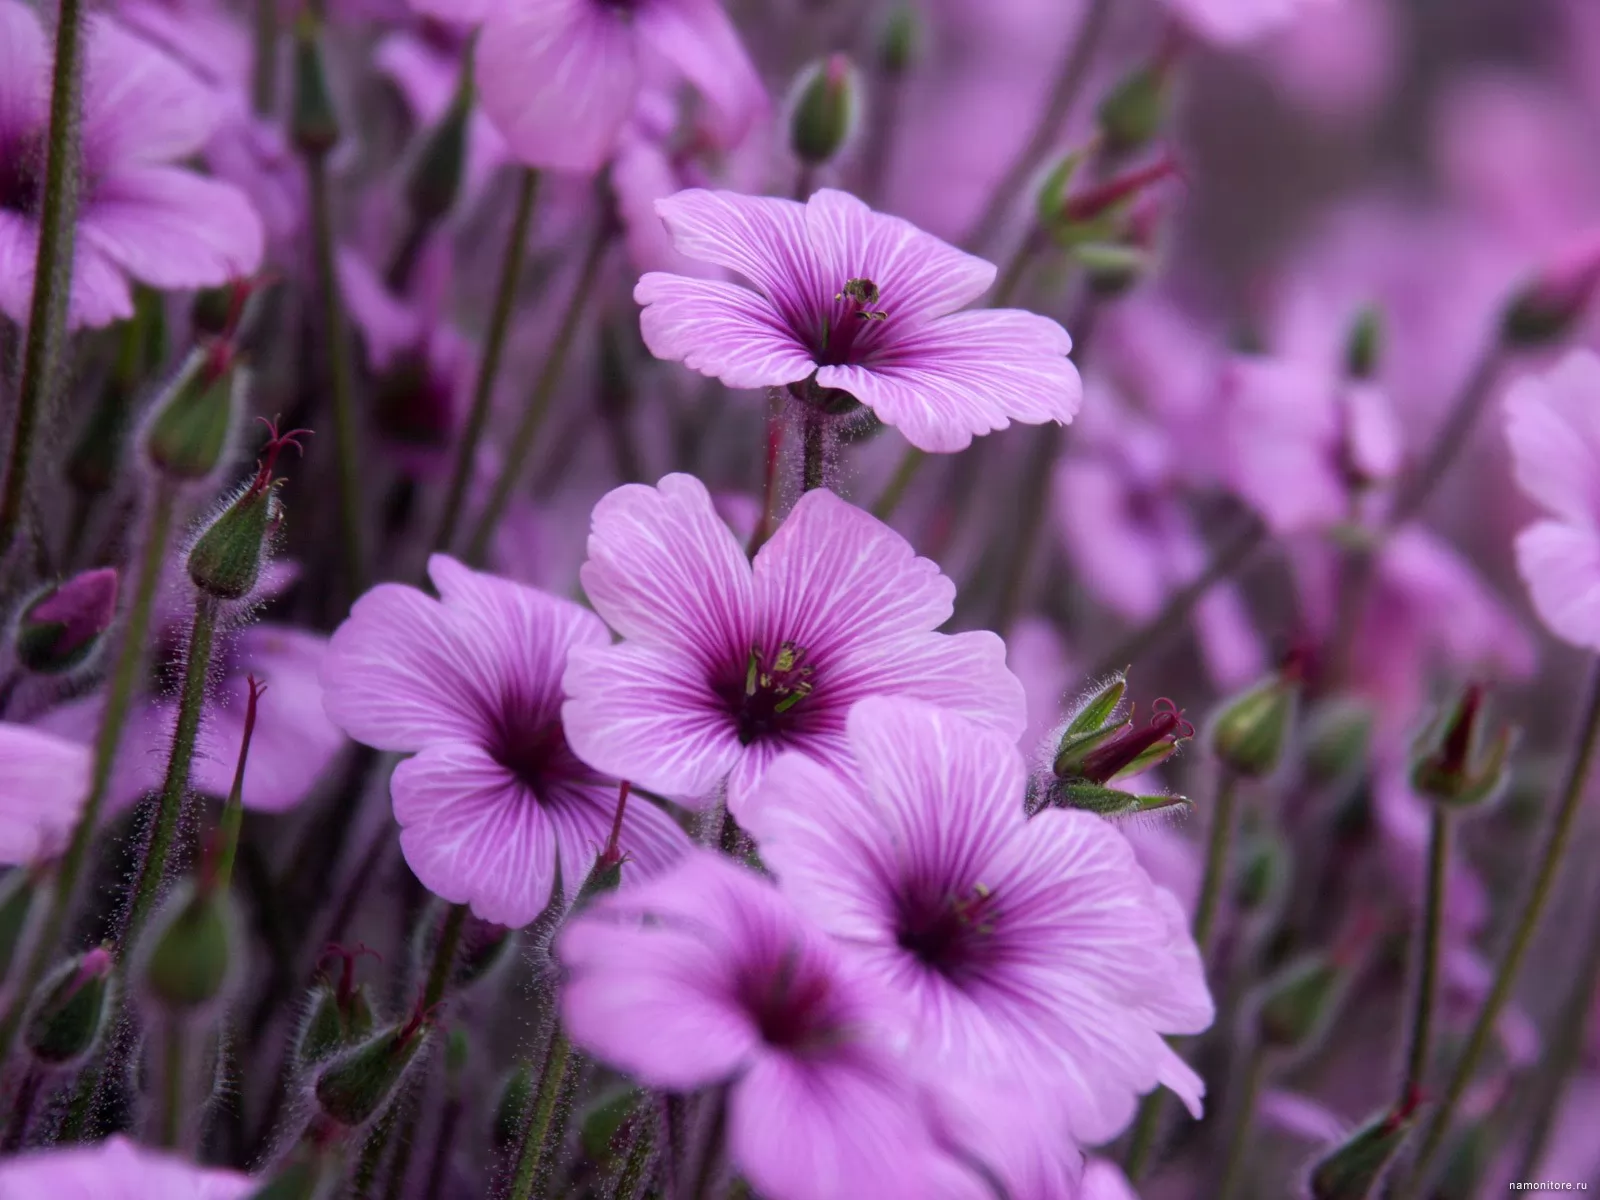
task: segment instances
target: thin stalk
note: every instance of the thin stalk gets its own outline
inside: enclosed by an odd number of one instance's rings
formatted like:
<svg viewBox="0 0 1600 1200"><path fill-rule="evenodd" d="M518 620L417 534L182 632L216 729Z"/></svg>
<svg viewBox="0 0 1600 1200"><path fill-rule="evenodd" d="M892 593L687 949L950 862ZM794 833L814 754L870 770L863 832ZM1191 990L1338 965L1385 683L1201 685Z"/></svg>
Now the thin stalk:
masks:
<svg viewBox="0 0 1600 1200"><path fill-rule="evenodd" d="M1388 529L1397 528L1419 513L1458 457L1490 398L1506 356L1506 347L1497 335L1480 356L1445 420L1433 439L1418 467L1398 489L1386 520Z"/></svg>
<svg viewBox="0 0 1600 1200"><path fill-rule="evenodd" d="M249 694L239 754L229 796L219 822L217 858L211 885L220 891L229 888L236 856L243 816L242 787L256 721L259 698L264 689L252 675L248 679Z"/></svg>
<svg viewBox="0 0 1600 1200"><path fill-rule="evenodd" d="M167 1148L178 1147L185 1105L184 1031L180 1022L168 1020L164 1029L163 1069L164 1073L159 1138L158 1145Z"/></svg>
<svg viewBox="0 0 1600 1200"><path fill-rule="evenodd" d="M610 1200L639 1200L648 1183L655 1145L656 1112L647 1099L640 1107L625 1159L609 1194Z"/></svg>
<svg viewBox="0 0 1600 1200"><path fill-rule="evenodd" d="M522 1132L509 1200L529 1200L545 1160L546 1145L555 1119L558 1100L564 1088L571 1063L571 1045L558 1020L553 1029L551 1040L535 1094Z"/></svg>
<svg viewBox="0 0 1600 1200"><path fill-rule="evenodd" d="M1431 812L1428 866L1422 923L1417 948L1417 981L1410 1027L1405 1075L1399 1101L1401 1105L1420 1093L1431 1055L1432 1024L1436 993L1442 919L1451 836L1450 814L1443 805L1434 803Z"/></svg>
<svg viewBox="0 0 1600 1200"><path fill-rule="evenodd" d="M37 1063L30 1062L15 1094L6 1127L4 1139L0 1143L0 1154L14 1154L24 1146L30 1122L45 1075Z"/></svg>
<svg viewBox="0 0 1600 1200"><path fill-rule="evenodd" d="M540 178L538 171L525 167L520 174L516 209L508 239L501 258L501 268L468 418L459 442L434 547L435 551L447 553L452 545L463 510L464 499L476 462L477 452L485 430L511 320Z"/></svg>
<svg viewBox="0 0 1600 1200"><path fill-rule="evenodd" d="M177 718L168 764L131 905L128 910L117 948L118 958L123 959L135 943L156 900L164 878L184 799L187 795L197 737L202 720L218 616L216 600L204 593L197 593Z"/></svg>
<svg viewBox="0 0 1600 1200"><path fill-rule="evenodd" d="M1107 26L1113 5L1112 0L1092 0L1062 63L1049 99L1028 140L994 190L984 210L965 242L969 247L981 249L995 238L1019 192L1039 167L1064 127L1087 79L1098 46Z"/></svg>
<svg viewBox="0 0 1600 1200"><path fill-rule="evenodd" d="M468 909L466 905L457 904L451 906L445 919L434 954L422 1001L422 1007L425 1011L442 1001L453 970Z"/></svg>
<svg viewBox="0 0 1600 1200"><path fill-rule="evenodd" d="M330 369L337 462L338 500L347 579L354 595L364 593L367 583L354 388L354 377L350 343L338 281L331 196L325 154L313 153L305 155L309 178L315 258Z"/></svg>
<svg viewBox="0 0 1600 1200"><path fill-rule="evenodd" d="M1024 470L1016 516L1016 530L1014 542L1003 568L992 628L1003 637L1015 622L1023 607L1036 549L1044 523L1053 469L1063 438L1063 427L1052 422L1037 429Z"/></svg>
<svg viewBox="0 0 1600 1200"><path fill-rule="evenodd" d="M76 896L77 888L109 790L114 765L141 668L176 503L174 489L163 480L155 486L131 601L123 627L95 745L90 791L56 875L50 906L38 933L4 1021L0 1025L0 1062L8 1055L26 1003L55 954Z"/></svg>
<svg viewBox="0 0 1600 1200"><path fill-rule="evenodd" d="M279 25L278 0L254 0L254 35L255 39L251 86L252 106L257 116L270 117L275 111L277 103Z"/></svg>
<svg viewBox="0 0 1600 1200"><path fill-rule="evenodd" d="M762 515L746 547L747 556L753 559L771 535L775 516L778 468L784 436L784 424L780 399L775 395L770 398L766 423L763 499Z"/></svg>
<svg viewBox="0 0 1600 1200"><path fill-rule="evenodd" d="M927 458L927 454L914 446L907 446L888 483L874 502L871 509L872 515L881 521L888 523L904 498L912 482Z"/></svg>
<svg viewBox="0 0 1600 1200"><path fill-rule="evenodd" d="M510 442L505 459L486 506L469 540L467 558L476 564L483 561L490 542L524 470L535 440L547 414L556 387L559 382L581 318L597 279L611 235L610 222L604 222L592 237L561 321L520 421Z"/></svg>
<svg viewBox="0 0 1600 1200"><path fill-rule="evenodd" d="M807 406L802 415L802 490L808 492L823 487L825 482L826 462L825 430L822 416Z"/></svg>
<svg viewBox="0 0 1600 1200"><path fill-rule="evenodd" d="M397 1132L393 1159L390 1165L384 1194L385 1200L401 1200L405 1193L406 1180L409 1173L410 1161L415 1145L416 1132L421 1114L421 1099L413 1094L398 1102L405 1104L405 1110L397 1122Z"/></svg>
<svg viewBox="0 0 1600 1200"><path fill-rule="evenodd" d="M1094 678L1125 667L1156 648L1184 628L1192 611L1214 586L1238 572L1266 540L1266 527L1252 517L1246 526L1240 529L1217 551L1204 571L1191 582L1172 594L1161 611L1125 636L1096 665L1088 676Z"/></svg>
<svg viewBox="0 0 1600 1200"><path fill-rule="evenodd" d="M1232 1200L1243 1177L1243 1169L1258 1096L1266 1074L1266 1056L1258 1046L1252 1051L1245 1069L1242 1091L1235 1114L1219 1184L1216 1193L1217 1200Z"/></svg>
<svg viewBox="0 0 1600 1200"><path fill-rule="evenodd" d="M73 272L75 224L78 202L79 146L83 32L82 0L59 0L51 88L49 132L33 288L12 437L0 499L0 560L10 552L21 520L38 425L53 399L67 337L66 321Z"/></svg>
<svg viewBox="0 0 1600 1200"><path fill-rule="evenodd" d="M1510 942L1499 964L1492 985L1438 1105L1423 1134L1415 1161L1398 1193L1405 1200L1417 1200L1450 1131L1455 1112L1474 1075L1489 1042L1494 1027L1509 997L1566 855L1600 735L1600 666L1594 668L1580 729L1554 815L1534 873L1534 883L1522 906Z"/></svg>
<svg viewBox="0 0 1600 1200"><path fill-rule="evenodd" d="M351 1182L350 1193L354 1200L365 1200L370 1194L389 1146L398 1115L399 1103L391 1103L373 1128L364 1145Z"/></svg>

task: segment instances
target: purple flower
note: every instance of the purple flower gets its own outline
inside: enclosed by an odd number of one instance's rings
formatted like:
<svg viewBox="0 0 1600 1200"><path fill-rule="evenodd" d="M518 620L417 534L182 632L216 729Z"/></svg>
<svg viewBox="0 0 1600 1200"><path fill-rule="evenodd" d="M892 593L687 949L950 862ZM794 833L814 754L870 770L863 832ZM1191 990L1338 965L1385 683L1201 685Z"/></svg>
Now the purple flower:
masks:
<svg viewBox="0 0 1600 1200"><path fill-rule="evenodd" d="M1163 1083L1175 1090L1197 1117L1205 1085L1162 1039L1163 1034L1199 1032L1212 1023L1213 1007L1197 952L1175 896L1150 882L1125 839L1102 819L1074 810L1048 809L1029 821L1023 811L1025 764L1009 740L953 714L905 699L872 698L859 703L849 715L849 745L861 774L855 782L797 755L780 758L747 808L746 823L786 892L915 1010L917 1049L954 1078L972 1077L1052 1097L1076 1138L1091 1145L1114 1137L1131 1118L1137 1096Z"/></svg>
<svg viewBox="0 0 1600 1200"><path fill-rule="evenodd" d="M0 722L0 864L27 865L62 852L89 791L91 756L87 747L31 726Z"/></svg>
<svg viewBox="0 0 1600 1200"><path fill-rule="evenodd" d="M651 71L665 65L693 84L709 103L709 113L723 146L732 146L767 109L765 91L732 24L716 0L494 0L477 47L477 78L485 112L500 130L514 155L532 166L580 172L596 172L611 158Z"/></svg>
<svg viewBox="0 0 1600 1200"><path fill-rule="evenodd" d="M880 694L918 698L946 705L1015 739L1026 723L1022 685L1004 666L1005 644L989 631L946 635L934 632L951 614L955 586L893 531L824 489L807 493L751 565L698 479L670 474L655 488L633 484L613 490L596 506L582 583L597 612L627 640L615 647L592 642L575 649L564 683L570 698L563 714L574 749L585 761L646 787L695 801L728 780L728 805L736 814L777 753L793 749L825 763L842 759L846 712L861 697Z"/></svg>
<svg viewBox="0 0 1600 1200"><path fill-rule="evenodd" d="M1066 330L1046 317L1013 309L958 311L986 291L996 277L993 265L949 246L898 218L874 212L852 195L824 188L803 204L789 200L692 189L656 203L681 254L737 272L751 286L658 273L645 274L636 287L644 339L656 357L678 361L733 388L758 388L812 381L819 387L847 392L922 450L947 453L965 448L974 436L1019 423L1070 422L1079 407L1081 386Z"/></svg>
<svg viewBox="0 0 1600 1200"><path fill-rule="evenodd" d="M395 769L390 788L405 858L423 885L447 901L468 904L479 918L512 927L526 925L546 906L558 873L568 902L576 893L610 830L618 800L618 784L584 764L570 750L561 720L561 673L572 650L609 641L602 622L574 603L464 567L449 556L433 555L428 566L439 600L411 587L385 583L363 595L333 637L323 670L324 703L330 717L354 738L379 749L415 753ZM659 867L678 855L688 840L667 816L645 803L628 806L619 845L644 871Z"/></svg>
<svg viewBox="0 0 1600 1200"><path fill-rule="evenodd" d="M841 1200L852 1195L907 1200L946 1195L962 1173L932 1143L914 1080L892 1049L898 1042L898 1012L887 997L849 968L838 947L766 882L740 866L698 849L671 871L635 888L609 896L569 924L556 942L556 955L568 974L560 999L563 1020L572 1042L651 1087L678 1093L727 1083L729 1157L759 1193L774 1200Z"/></svg>
<svg viewBox="0 0 1600 1200"><path fill-rule="evenodd" d="M133 314L129 277L161 290L214 286L255 271L262 256L263 227L249 201L237 188L170 165L202 149L220 117L207 89L172 59L107 18L94 18L88 27L82 109L82 169L69 318L72 325L100 326ZM0 311L15 321L25 321L30 308L39 228L38 212L48 127L48 86L52 54L33 10L13 0L0 0Z"/></svg>
<svg viewBox="0 0 1600 1200"><path fill-rule="evenodd" d="M236 1200L251 1193L260 1182L238 1172L195 1165L170 1154L140 1146L119 1135L94 1145L41 1151L16 1157L0 1164L0 1200L35 1200L47 1196L55 1200Z"/></svg>
<svg viewBox="0 0 1600 1200"><path fill-rule="evenodd" d="M1195 33L1209 42L1223 46L1235 46L1245 44L1286 26L1302 12L1325 4L1328 0L1167 0L1167 4Z"/></svg>
<svg viewBox="0 0 1600 1200"><path fill-rule="evenodd" d="M1548 372L1520 379L1505 398L1506 432L1518 486L1550 515L1524 529L1515 540L1518 567L1539 617L1553 633L1572 644L1600 650L1600 359L1586 349L1570 353Z"/></svg>

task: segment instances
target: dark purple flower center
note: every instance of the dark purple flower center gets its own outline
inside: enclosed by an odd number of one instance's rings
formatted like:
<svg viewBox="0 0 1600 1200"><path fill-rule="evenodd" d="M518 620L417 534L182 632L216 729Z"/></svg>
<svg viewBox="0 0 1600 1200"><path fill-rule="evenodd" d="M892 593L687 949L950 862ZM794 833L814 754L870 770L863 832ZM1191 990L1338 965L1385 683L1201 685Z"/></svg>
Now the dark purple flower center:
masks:
<svg viewBox="0 0 1600 1200"><path fill-rule="evenodd" d="M382 432L399 445L408 447L437 448L447 445L451 432L451 381L435 371L424 348L418 347L401 355L377 378L375 404L377 420Z"/></svg>
<svg viewBox="0 0 1600 1200"><path fill-rule="evenodd" d="M902 898L896 935L897 944L931 970L959 984L982 967L995 930L995 893L980 882L961 895L946 894L936 901L915 897Z"/></svg>
<svg viewBox="0 0 1600 1200"><path fill-rule="evenodd" d="M882 308L880 288L872 279L862 276L846 280L833 298L833 307L824 316L816 356L821 365L843 365L857 360L875 338L874 332L888 320L889 313Z"/></svg>
<svg viewBox="0 0 1600 1200"><path fill-rule="evenodd" d="M819 970L807 970L799 961L797 953L791 948L773 971L751 970L741 979L740 1000L752 1017L764 1042L773 1047L791 1051L817 1049L836 1039L840 1031L832 1002L833 992L831 977Z"/></svg>
<svg viewBox="0 0 1600 1200"><path fill-rule="evenodd" d="M495 724L494 733L486 748L493 760L511 773L535 798L541 797L552 783L573 781L597 776L579 760L569 747L559 720L518 719L503 715Z"/></svg>
<svg viewBox="0 0 1600 1200"><path fill-rule="evenodd" d="M752 646L746 665L744 676L736 685L722 689L736 722L739 739L744 746L779 732L791 722L790 712L814 690L813 668L807 661L807 650L791 641L783 641L775 652L769 653Z"/></svg>
<svg viewBox="0 0 1600 1200"><path fill-rule="evenodd" d="M0 210L20 213L32 216L38 213L43 183L42 175L43 159L35 146L0 143Z"/></svg>

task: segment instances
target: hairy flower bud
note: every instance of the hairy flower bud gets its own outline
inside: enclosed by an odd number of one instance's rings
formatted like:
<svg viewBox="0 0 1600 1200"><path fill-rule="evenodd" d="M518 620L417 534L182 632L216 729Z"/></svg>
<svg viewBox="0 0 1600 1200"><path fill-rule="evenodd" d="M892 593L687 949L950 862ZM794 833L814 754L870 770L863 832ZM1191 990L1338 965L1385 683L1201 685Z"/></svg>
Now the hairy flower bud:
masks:
<svg viewBox="0 0 1600 1200"><path fill-rule="evenodd" d="M1378 309L1370 306L1361 310L1352 325L1346 342L1345 357L1345 372L1351 379L1364 380L1371 379L1376 373L1383 343L1383 313Z"/></svg>
<svg viewBox="0 0 1600 1200"><path fill-rule="evenodd" d="M1243 839L1237 856L1238 862L1234 877L1234 899L1238 908L1245 913L1260 913L1275 909L1281 897L1287 892L1292 864L1292 854L1281 837L1266 829L1254 830Z"/></svg>
<svg viewBox="0 0 1600 1200"><path fill-rule="evenodd" d="M1259 986L1255 1014L1257 1035L1263 1045L1279 1051L1302 1052L1314 1046L1326 1032L1346 994L1350 972L1337 956L1317 953L1289 966Z"/></svg>
<svg viewBox="0 0 1600 1200"><path fill-rule="evenodd" d="M1600 236L1590 236L1568 250L1511 299L1501 317L1501 339L1510 346L1524 348L1544 346L1564 338L1586 311L1600 285Z"/></svg>
<svg viewBox="0 0 1600 1200"><path fill-rule="evenodd" d="M320 36L319 22L308 12L296 23L294 42L293 99L291 114L291 134L294 144L302 153L316 157L325 156L337 145L341 135L336 107L333 101Z"/></svg>
<svg viewBox="0 0 1600 1200"><path fill-rule="evenodd" d="M824 165L838 156L852 137L858 121L860 83L856 70L846 55L834 54L825 60L814 64L803 73L797 86L790 119L790 147L801 162L811 166Z"/></svg>
<svg viewBox="0 0 1600 1200"><path fill-rule="evenodd" d="M42 674L59 674L80 666L95 650L115 617L119 577L115 568L101 568L81 573L42 592L22 607L13 641L17 659L25 669Z"/></svg>
<svg viewBox="0 0 1600 1200"><path fill-rule="evenodd" d="M108 950L98 947L61 965L41 986L39 997L28 1017L24 1038L25 1047L37 1062L50 1067L64 1067L85 1059L94 1048L102 1032L109 1007L113 961Z"/></svg>
<svg viewBox="0 0 1600 1200"><path fill-rule="evenodd" d="M0 883L0 981L4 980L9 973L11 963L26 927L38 886L39 879L33 870L12 870Z"/></svg>
<svg viewBox="0 0 1600 1200"><path fill-rule="evenodd" d="M431 1030L428 1015L419 1009L408 1021L390 1026L331 1061L318 1074L313 1090L320 1113L343 1128L359 1128L380 1114L398 1092L400 1082L428 1039Z"/></svg>
<svg viewBox="0 0 1600 1200"><path fill-rule="evenodd" d="M1417 793L1442 804L1465 807L1483 804L1499 795L1508 777L1507 762L1519 735L1515 727L1503 726L1486 744L1485 689L1481 684L1471 684L1450 704L1442 710L1413 746L1410 782Z"/></svg>
<svg viewBox="0 0 1600 1200"><path fill-rule="evenodd" d="M491 1141L497 1153L515 1145L520 1137L528 1104L532 1100L533 1084L532 1071L527 1064L519 1064L507 1077L501 1088L495 1107Z"/></svg>
<svg viewBox="0 0 1600 1200"><path fill-rule="evenodd" d="M318 985L312 992L295 1045L297 1061L303 1066L321 1062L367 1038L377 1023L365 985L357 984L354 977L356 959L371 952L362 947L352 950L332 945L327 952L338 956L343 964L338 981L329 980Z"/></svg>
<svg viewBox="0 0 1600 1200"><path fill-rule="evenodd" d="M210 476L221 464L237 415L244 406L249 376L224 345L192 352L162 396L158 398L142 439L146 458L163 477L179 482L195 482Z"/></svg>
<svg viewBox="0 0 1600 1200"><path fill-rule="evenodd" d="M1160 64L1150 64L1134 70L1117 83L1101 102L1097 110L1097 117L1107 154L1121 155L1133 152L1149 144L1166 125L1170 108L1169 72Z"/></svg>
<svg viewBox="0 0 1600 1200"><path fill-rule="evenodd" d="M1388 1167L1414 1127L1420 1103L1417 1097L1410 1098L1361 1126L1340 1144L1324 1154L1312 1164L1307 1182L1307 1192L1311 1200L1364 1200L1371 1195Z"/></svg>
<svg viewBox="0 0 1600 1200"><path fill-rule="evenodd" d="M916 55L920 41L919 19L915 5L903 0L892 9L878 40L878 62L883 73L889 77L900 75L909 69Z"/></svg>
<svg viewBox="0 0 1600 1200"><path fill-rule="evenodd" d="M1298 669L1291 667L1275 674L1227 702L1214 717L1208 736L1209 745L1216 758L1232 771L1247 778L1257 778L1272 774L1281 760L1293 726L1301 685Z"/></svg>
<svg viewBox="0 0 1600 1200"><path fill-rule="evenodd" d="M238 967L239 919L230 891L197 888L186 880L173 895L147 935L149 949L142 962L141 976L145 989L157 1003L173 1014L186 1014L206 1006L224 994Z"/></svg>
<svg viewBox="0 0 1600 1200"><path fill-rule="evenodd" d="M1334 699L1318 705L1311 713L1306 723L1304 762L1311 780L1316 783L1325 784L1350 777L1361 769L1368 761L1375 717L1368 705L1355 699Z"/></svg>
<svg viewBox="0 0 1600 1200"><path fill-rule="evenodd" d="M455 204L464 178L469 126L473 95L470 66L465 66L452 101L438 121L427 133L406 179L406 199L411 212L419 219L428 223L436 222L448 214Z"/></svg>
<svg viewBox="0 0 1600 1200"><path fill-rule="evenodd" d="M218 600L237 601L249 595L257 585L270 540L281 522L282 513L272 472L277 456L285 445L300 447L296 437L309 431L297 430L281 435L270 424L271 435L254 480L223 509L191 547L186 562L189 579L200 591Z"/></svg>

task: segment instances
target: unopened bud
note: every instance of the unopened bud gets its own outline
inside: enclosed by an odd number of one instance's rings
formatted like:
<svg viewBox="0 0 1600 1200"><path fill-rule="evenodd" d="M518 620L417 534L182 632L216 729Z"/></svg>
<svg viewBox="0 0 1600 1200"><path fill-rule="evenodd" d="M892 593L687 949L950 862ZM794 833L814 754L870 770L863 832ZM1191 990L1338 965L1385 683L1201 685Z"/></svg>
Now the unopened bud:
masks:
<svg viewBox="0 0 1600 1200"><path fill-rule="evenodd" d="M1346 342L1345 359L1346 374L1352 379L1363 380L1372 378L1376 373L1382 348L1383 330L1383 319L1381 311L1374 307L1367 307L1360 312L1352 326Z"/></svg>
<svg viewBox="0 0 1600 1200"><path fill-rule="evenodd" d="M1318 954L1292 965L1261 985L1256 1013L1257 1033L1263 1045L1282 1051L1301 1051L1315 1044L1330 1025L1345 994L1349 972L1332 956Z"/></svg>
<svg viewBox="0 0 1600 1200"><path fill-rule="evenodd" d="M291 133L294 144L304 154L319 157L328 154L340 140L339 122L328 81L328 76L320 39L319 22L309 13L303 13L295 28Z"/></svg>
<svg viewBox="0 0 1600 1200"><path fill-rule="evenodd" d="M43 674L60 674L81 665L95 650L115 617L119 577L115 568L100 568L79 574L42 592L22 608L13 642L19 664L31 671Z"/></svg>
<svg viewBox="0 0 1600 1200"><path fill-rule="evenodd" d="M1170 107L1169 73L1160 63L1137 68L1116 84L1099 105L1097 117L1107 153L1113 155L1129 154L1145 146L1159 135L1166 124Z"/></svg>
<svg viewBox="0 0 1600 1200"><path fill-rule="evenodd" d="M882 72L889 76L901 75L909 69L916 56L920 41L919 19L914 5L903 0L892 9L878 41L878 60Z"/></svg>
<svg viewBox="0 0 1600 1200"><path fill-rule="evenodd" d="M230 891L198 889L187 881L172 895L148 936L150 949L143 961L141 974L145 988L157 1003L172 1013L190 1013L211 1003L224 994L237 968L238 916Z"/></svg>
<svg viewBox="0 0 1600 1200"><path fill-rule="evenodd" d="M450 212L459 194L464 174L473 89L469 67L465 67L454 98L439 120L428 132L406 180L406 199L412 214L423 222L436 223Z"/></svg>
<svg viewBox="0 0 1600 1200"><path fill-rule="evenodd" d="M1192 804L1185 796L1163 793L1138 794L1079 779L1050 779L1039 781L1037 794L1029 806L1030 813L1046 807L1072 808L1090 812L1103 817L1112 818L1189 808Z"/></svg>
<svg viewBox="0 0 1600 1200"><path fill-rule="evenodd" d="M1565 337L1585 313L1600 284L1600 234L1590 234L1566 252L1512 299L1502 314L1501 334L1505 344L1520 348L1544 346Z"/></svg>
<svg viewBox="0 0 1600 1200"><path fill-rule="evenodd" d="M29 1016L23 1040L28 1051L39 1063L52 1067L63 1067L82 1060L93 1050L105 1025L113 965L109 950L98 947L61 965L42 985L39 998Z"/></svg>
<svg viewBox="0 0 1600 1200"><path fill-rule="evenodd" d="M426 1013L420 1011L405 1023L394 1025L374 1035L329 1063L318 1075L314 1087L314 1094L320 1110L328 1119L345 1128L358 1128L377 1116L397 1093L401 1080L427 1041L431 1027Z"/></svg>
<svg viewBox="0 0 1600 1200"><path fill-rule="evenodd" d="M1306 723L1304 762L1312 783L1325 784L1349 777L1361 769L1368 760L1375 716L1365 703L1351 699L1336 699L1322 703L1312 711Z"/></svg>
<svg viewBox="0 0 1600 1200"><path fill-rule="evenodd" d="M1292 856L1281 838L1264 829L1244 837L1238 855L1238 865L1235 873L1234 896L1237 907L1245 913L1258 913L1273 910L1288 888Z"/></svg>
<svg viewBox="0 0 1600 1200"><path fill-rule="evenodd" d="M799 81L790 121L790 147L801 162L813 166L826 164L838 156L853 135L858 119L860 82L854 67L845 55L835 54L808 68Z"/></svg>
<svg viewBox="0 0 1600 1200"><path fill-rule="evenodd" d="M524 1063L515 1068L502 1085L495 1109L491 1140L496 1151L503 1151L516 1144L520 1137L525 1115L533 1093L533 1079L531 1069Z"/></svg>
<svg viewBox="0 0 1600 1200"><path fill-rule="evenodd" d="M354 977L356 958L371 953L363 947L353 951L335 946L329 950L343 960L339 979L320 984L312 993L296 1043L296 1057L303 1066L324 1061L366 1039L377 1025L365 985L357 984Z"/></svg>
<svg viewBox="0 0 1600 1200"><path fill-rule="evenodd" d="M1049 227L1057 221L1066 204L1067 190L1086 156L1084 151L1076 150L1063 156L1042 179L1036 194L1036 220L1039 225Z"/></svg>
<svg viewBox="0 0 1600 1200"><path fill-rule="evenodd" d="M1194 734L1194 730L1171 701L1163 697L1153 703L1151 720L1142 727L1136 724L1136 712L1130 709L1126 718L1113 717L1097 729L1074 733L1075 720L1060 739L1052 766L1055 775L1062 780L1079 780L1102 785L1137 776L1166 761Z"/></svg>
<svg viewBox="0 0 1600 1200"><path fill-rule="evenodd" d="M1115 242L1085 242L1072 247L1072 256L1085 271L1089 283L1099 295L1107 297L1118 295L1130 288L1147 274L1152 264L1151 254L1142 246Z"/></svg>
<svg viewBox="0 0 1600 1200"><path fill-rule="evenodd" d="M193 351L163 395L156 402L143 439L146 456L157 471L167 478L181 482L195 482L210 476L221 464L236 417L244 405L249 373L236 362L226 347L219 344L209 349Z"/></svg>
<svg viewBox="0 0 1600 1200"><path fill-rule="evenodd" d="M1212 752L1223 765L1242 777L1257 778L1272 774L1281 760L1293 726L1301 685L1298 669L1291 668L1281 671L1227 702L1214 718L1208 738Z"/></svg>
<svg viewBox="0 0 1600 1200"><path fill-rule="evenodd" d="M1312 1164L1307 1184L1310 1200L1367 1200L1415 1125L1419 1102L1415 1096L1368 1122Z"/></svg>
<svg viewBox="0 0 1600 1200"><path fill-rule="evenodd" d="M202 592L218 600L235 601L249 595L257 585L270 540L274 536L283 517L272 472L278 455L285 446L300 447L297 437L309 431L297 430L281 435L269 424L272 436L264 449L255 479L212 521L190 549L186 564L190 580Z"/></svg>
<svg viewBox="0 0 1600 1200"><path fill-rule="evenodd" d="M260 1183L248 1196L246 1200L328 1200L333 1185L337 1183L342 1173L337 1139L328 1139L325 1143L311 1137L303 1140L269 1178Z"/></svg>
<svg viewBox="0 0 1600 1200"><path fill-rule="evenodd" d="M1484 727L1485 690L1481 684L1470 684L1439 715L1414 745L1410 780L1416 793L1443 804L1465 808L1485 803L1499 795L1508 776L1507 763L1518 736L1515 727L1503 726L1490 741Z"/></svg>
<svg viewBox="0 0 1600 1200"><path fill-rule="evenodd" d="M509 961L511 948L516 944L516 930L468 914L463 924L453 979L453 988L462 989L472 986L487 978L501 965Z"/></svg>

